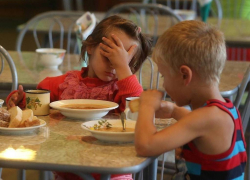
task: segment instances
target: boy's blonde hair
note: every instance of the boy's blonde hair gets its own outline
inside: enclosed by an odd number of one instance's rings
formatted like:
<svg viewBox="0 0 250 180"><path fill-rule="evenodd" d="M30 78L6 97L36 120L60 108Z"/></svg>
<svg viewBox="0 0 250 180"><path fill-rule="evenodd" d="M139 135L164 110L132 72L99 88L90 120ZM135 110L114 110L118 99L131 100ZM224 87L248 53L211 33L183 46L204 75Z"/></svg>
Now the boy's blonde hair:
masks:
<svg viewBox="0 0 250 180"><path fill-rule="evenodd" d="M203 80L207 83L219 83L221 73L224 67L226 59L226 48L223 33L216 28L209 25L205 23L200 21L183 21L168 29L158 40L153 52L153 58L155 62L160 62L172 68L176 73L181 65L186 65L196 72L200 77Z"/></svg>

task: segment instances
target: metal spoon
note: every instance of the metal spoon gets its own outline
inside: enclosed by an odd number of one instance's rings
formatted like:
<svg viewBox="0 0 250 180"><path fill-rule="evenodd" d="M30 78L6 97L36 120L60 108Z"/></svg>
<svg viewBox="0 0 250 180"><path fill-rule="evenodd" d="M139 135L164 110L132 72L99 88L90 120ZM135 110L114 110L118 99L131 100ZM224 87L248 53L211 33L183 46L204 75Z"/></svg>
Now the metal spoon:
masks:
<svg viewBox="0 0 250 180"><path fill-rule="evenodd" d="M126 119L125 116L126 118L126 116L124 112L122 112L121 115L121 120L123 128L123 131L125 131L126 127L126 121L125 123Z"/></svg>

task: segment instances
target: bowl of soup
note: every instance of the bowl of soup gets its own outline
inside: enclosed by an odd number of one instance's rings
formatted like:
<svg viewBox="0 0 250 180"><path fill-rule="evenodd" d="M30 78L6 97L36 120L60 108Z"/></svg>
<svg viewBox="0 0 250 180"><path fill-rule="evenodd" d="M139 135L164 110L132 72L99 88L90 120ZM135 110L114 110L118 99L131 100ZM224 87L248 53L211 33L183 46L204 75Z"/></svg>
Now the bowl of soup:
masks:
<svg viewBox="0 0 250 180"><path fill-rule="evenodd" d="M113 142L133 142L134 140L134 133L136 122L137 121L127 120L126 121L126 127L124 131L122 125L122 124L120 119L116 119L108 120L102 119L104 120L98 120L88 121L81 124L81 126L84 130L88 131L97 139L102 141ZM104 121L109 124L108 128L105 124L105 126L101 125Z"/></svg>
<svg viewBox="0 0 250 180"><path fill-rule="evenodd" d="M50 107L58 110L65 116L69 118L83 120L88 120L99 119L106 115L109 111L117 108L119 104L109 101L100 100L84 99L72 99L70 100L61 100L50 103Z"/></svg>

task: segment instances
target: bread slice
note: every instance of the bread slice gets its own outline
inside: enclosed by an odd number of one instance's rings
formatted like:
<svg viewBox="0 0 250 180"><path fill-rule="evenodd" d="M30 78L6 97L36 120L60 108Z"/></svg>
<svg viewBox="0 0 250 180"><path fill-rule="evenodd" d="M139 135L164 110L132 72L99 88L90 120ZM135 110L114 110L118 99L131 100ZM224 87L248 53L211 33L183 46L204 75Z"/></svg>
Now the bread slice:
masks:
<svg viewBox="0 0 250 180"><path fill-rule="evenodd" d="M22 120L22 110L17 106L12 107L10 110L9 108L10 117L10 121L9 128L17 128Z"/></svg>
<svg viewBox="0 0 250 180"><path fill-rule="evenodd" d="M19 127L25 127L29 126L29 125L33 120L33 111L30 109L25 109L24 111L23 109L22 116L22 120L19 125Z"/></svg>
<svg viewBox="0 0 250 180"><path fill-rule="evenodd" d="M10 114L6 109L2 108L0 108L0 120L8 122L10 121Z"/></svg>
<svg viewBox="0 0 250 180"><path fill-rule="evenodd" d="M137 112L138 112L139 108L140 100L138 99L133 99L135 100L131 100L129 103L129 107L132 113Z"/></svg>
<svg viewBox="0 0 250 180"><path fill-rule="evenodd" d="M9 126L9 122L1 120L0 121L0 127L8 127Z"/></svg>

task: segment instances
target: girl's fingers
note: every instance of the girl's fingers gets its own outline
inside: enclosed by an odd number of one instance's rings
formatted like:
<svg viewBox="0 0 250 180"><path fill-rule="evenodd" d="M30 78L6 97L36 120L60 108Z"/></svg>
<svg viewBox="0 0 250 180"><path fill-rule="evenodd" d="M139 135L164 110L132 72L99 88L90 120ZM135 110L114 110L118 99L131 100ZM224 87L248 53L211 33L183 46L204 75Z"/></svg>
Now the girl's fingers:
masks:
<svg viewBox="0 0 250 180"><path fill-rule="evenodd" d="M134 56L136 52L137 48L137 45L132 45L128 51L128 53L130 56Z"/></svg>
<svg viewBox="0 0 250 180"><path fill-rule="evenodd" d="M23 86L21 85L19 85L18 90L18 94L24 93L23 92Z"/></svg>
<svg viewBox="0 0 250 180"><path fill-rule="evenodd" d="M108 57L109 53L105 52L104 50L100 49L101 56L102 54L103 56Z"/></svg>
<svg viewBox="0 0 250 180"><path fill-rule="evenodd" d="M10 103L10 107L14 107L15 105L15 104L12 100Z"/></svg>
<svg viewBox="0 0 250 180"><path fill-rule="evenodd" d="M121 41L116 35L112 34L111 36L117 46L122 47L123 47L123 45Z"/></svg>
<svg viewBox="0 0 250 180"><path fill-rule="evenodd" d="M9 104L14 103L16 101L17 97L17 95L16 97L14 93L10 98L9 100Z"/></svg>
<svg viewBox="0 0 250 180"><path fill-rule="evenodd" d="M100 46L101 50L102 50L108 53L109 52L112 50L110 47L102 43L100 43Z"/></svg>
<svg viewBox="0 0 250 180"><path fill-rule="evenodd" d="M7 109L9 109L14 106L16 105L10 100L9 101L7 105Z"/></svg>
<svg viewBox="0 0 250 180"><path fill-rule="evenodd" d="M105 42L102 44L106 44L105 45L110 47L111 48L115 48L117 45L109 39L105 37L104 37L101 39Z"/></svg>
<svg viewBox="0 0 250 180"><path fill-rule="evenodd" d="M18 93L19 97L23 98L21 97L23 97L23 91L24 93L23 88L23 86L21 85L19 85L18 89Z"/></svg>
<svg viewBox="0 0 250 180"><path fill-rule="evenodd" d="M24 95L23 86L21 85L19 85L18 90L14 95L14 97L13 101L16 103L18 103L22 98L23 100L23 93Z"/></svg>

